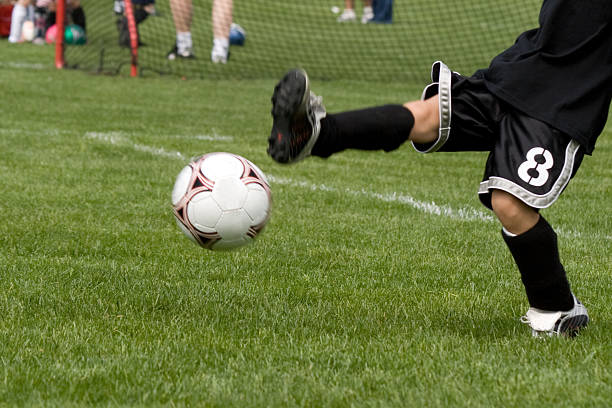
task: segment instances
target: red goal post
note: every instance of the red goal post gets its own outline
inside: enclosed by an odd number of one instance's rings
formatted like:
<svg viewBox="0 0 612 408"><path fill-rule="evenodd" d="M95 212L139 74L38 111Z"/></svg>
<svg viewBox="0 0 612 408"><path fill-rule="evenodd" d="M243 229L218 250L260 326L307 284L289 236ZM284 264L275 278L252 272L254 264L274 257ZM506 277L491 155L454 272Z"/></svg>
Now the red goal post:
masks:
<svg viewBox="0 0 612 408"><path fill-rule="evenodd" d="M56 7L56 22L57 32L55 42L55 64L56 68L61 69L65 66L64 52L65 48L65 43L64 39L65 35L66 19L66 0L57 0ZM125 11L128 23L128 28L130 37L131 63L130 75L135 78L138 74L138 36L134 16L132 2L131 0L125 0Z"/></svg>
<svg viewBox="0 0 612 408"><path fill-rule="evenodd" d="M61 69L65 66L64 53L64 41L65 19L65 0L58 0L56 4L56 27L57 27L55 43L55 64L56 68Z"/></svg>

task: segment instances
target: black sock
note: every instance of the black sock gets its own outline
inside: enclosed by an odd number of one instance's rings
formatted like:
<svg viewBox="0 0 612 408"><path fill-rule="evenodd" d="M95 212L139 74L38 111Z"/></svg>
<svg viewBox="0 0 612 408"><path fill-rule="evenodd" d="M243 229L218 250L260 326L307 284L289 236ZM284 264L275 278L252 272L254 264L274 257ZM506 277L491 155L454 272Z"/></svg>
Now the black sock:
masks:
<svg viewBox="0 0 612 408"><path fill-rule="evenodd" d="M407 140L414 124L414 118L411 112L401 105L390 105L381 106L327 115L321 122L321 131L312 151L313 156L326 157L346 149L377 150L381 149L387 152L396 149Z"/></svg>
<svg viewBox="0 0 612 408"><path fill-rule="evenodd" d="M574 306L574 302L564 268L560 261L557 243L557 235L545 219L541 215L538 223L532 228L526 232L517 236L509 236L502 231L502 235L519 269L530 306L547 311L568 311Z"/></svg>
<svg viewBox="0 0 612 408"><path fill-rule="evenodd" d="M149 15L149 14L144 8L140 7L135 7L134 11L133 12L135 21L137 25L141 23L146 20Z"/></svg>

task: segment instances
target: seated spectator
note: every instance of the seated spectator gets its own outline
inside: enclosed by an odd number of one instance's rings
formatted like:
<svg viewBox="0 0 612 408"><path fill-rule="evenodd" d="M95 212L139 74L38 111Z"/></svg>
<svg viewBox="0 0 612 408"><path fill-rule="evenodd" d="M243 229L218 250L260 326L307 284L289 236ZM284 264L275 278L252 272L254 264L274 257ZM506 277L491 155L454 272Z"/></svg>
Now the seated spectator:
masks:
<svg viewBox="0 0 612 408"><path fill-rule="evenodd" d="M138 44L139 47L145 45L140 39L140 35L138 29L138 25L146 20L149 15L155 15L156 12L155 7L155 0L132 0L134 18L136 25ZM127 18L125 14L125 4L124 0L115 0L114 5L114 11L118 18L116 23L119 34L119 39L118 41L120 46L128 48L130 47L130 38Z"/></svg>
<svg viewBox="0 0 612 408"><path fill-rule="evenodd" d="M32 18L34 22L35 31L35 35L32 42L36 44L44 44L47 31L50 27L54 26L56 22L56 0L35 0L35 5L33 8L33 13ZM86 19L84 11L80 4L80 0L66 0L65 6L66 10L65 26L72 24L79 25L86 33ZM33 3L33 0L24 0Z"/></svg>
<svg viewBox="0 0 612 408"><path fill-rule="evenodd" d="M45 38L46 32L49 27L54 24L49 21L49 16L51 11L55 12L55 4L53 0L36 0L34 12L35 36L33 43L41 45L45 43Z"/></svg>

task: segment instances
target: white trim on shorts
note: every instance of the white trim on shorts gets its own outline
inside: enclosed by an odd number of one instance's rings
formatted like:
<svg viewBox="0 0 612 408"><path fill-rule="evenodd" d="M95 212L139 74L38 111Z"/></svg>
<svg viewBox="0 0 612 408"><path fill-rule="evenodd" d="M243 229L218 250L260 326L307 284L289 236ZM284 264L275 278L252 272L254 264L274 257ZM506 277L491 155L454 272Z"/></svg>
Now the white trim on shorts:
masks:
<svg viewBox="0 0 612 408"><path fill-rule="evenodd" d="M411 141L412 146L417 152L424 153L432 153L438 151L446 142L450 136L452 111L451 102L452 74L449 68L442 61L437 61L432 65L431 76L432 83L425 87L420 100L425 100L437 94L439 97L439 128L438 137L433 142L427 143L416 143Z"/></svg>
<svg viewBox="0 0 612 408"><path fill-rule="evenodd" d="M581 145L572 138L566 148L565 159L563 167L559 176L548 193L540 195L532 193L513 182L504 178L493 176L486 180L480 183L478 194L491 194L490 190L496 189L505 191L511 194L530 206L536 208L546 208L553 204L558 198L569 182L572 176L576 154Z"/></svg>

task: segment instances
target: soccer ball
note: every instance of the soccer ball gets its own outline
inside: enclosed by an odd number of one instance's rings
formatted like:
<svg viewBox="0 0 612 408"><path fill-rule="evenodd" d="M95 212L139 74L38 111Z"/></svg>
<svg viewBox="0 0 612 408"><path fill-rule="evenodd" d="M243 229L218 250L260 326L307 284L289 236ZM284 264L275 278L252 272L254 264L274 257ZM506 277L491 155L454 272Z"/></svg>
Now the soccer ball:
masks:
<svg viewBox="0 0 612 408"><path fill-rule="evenodd" d="M55 43L55 41L57 34L57 26L58 25L54 24L47 29L45 36L46 42L49 44Z"/></svg>
<svg viewBox="0 0 612 408"><path fill-rule="evenodd" d="M83 28L77 25L73 24L66 26L64 33L64 43L70 45L82 45L86 43L87 39ZM57 26L58 25L54 24L47 29L45 37L47 43L50 44L55 43L57 35Z"/></svg>
<svg viewBox="0 0 612 408"><path fill-rule="evenodd" d="M236 45L240 46L244 45L244 44L246 37L246 31L239 25L235 23L232 23L230 27L230 34L229 39L230 45Z"/></svg>
<svg viewBox="0 0 612 408"><path fill-rule="evenodd" d="M215 250L230 249L242 246L250 242L262 231L269 219L271 203L271 193L266 177L260 169L245 158L231 153L216 152L206 154L194 160L181 170L175 182L172 194L172 207L178 226L187 237L204 248Z"/></svg>
<svg viewBox="0 0 612 408"><path fill-rule="evenodd" d="M86 38L85 31L78 25L73 24L66 26L64 37L65 44L74 45L82 45L86 43Z"/></svg>

